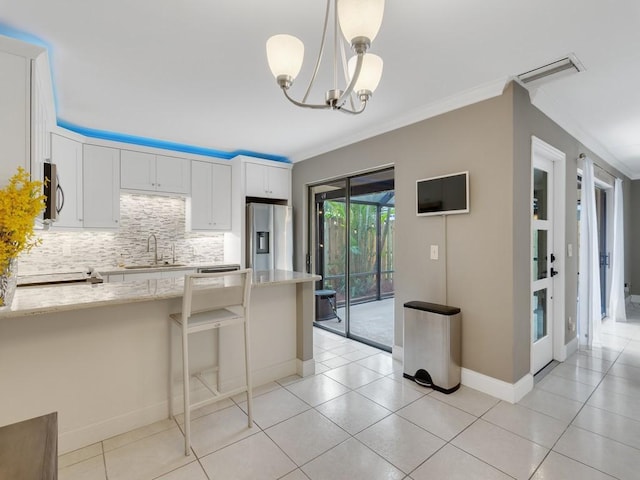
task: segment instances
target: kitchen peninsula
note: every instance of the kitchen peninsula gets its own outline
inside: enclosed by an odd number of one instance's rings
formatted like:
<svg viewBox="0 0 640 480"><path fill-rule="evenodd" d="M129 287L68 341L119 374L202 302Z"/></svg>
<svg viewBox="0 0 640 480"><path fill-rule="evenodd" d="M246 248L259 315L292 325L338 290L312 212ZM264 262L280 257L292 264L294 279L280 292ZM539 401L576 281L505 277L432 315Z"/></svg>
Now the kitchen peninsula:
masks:
<svg viewBox="0 0 640 480"><path fill-rule="evenodd" d="M11 307L0 310L0 381L3 407L0 411L0 424L8 424L54 411L58 411L61 454L165 418L168 414L169 342L168 314L180 310L184 282L183 277L129 282L73 285L18 289ZM275 270L254 272L251 299L251 338L253 382L256 386L294 374L305 376L314 373L312 333L314 283L319 276L290 271ZM241 349L233 336L242 332L230 330L220 343L221 380L224 388L233 388L243 369ZM194 367L209 364L214 359L211 345L216 345L215 338L199 338L192 345ZM174 382L182 381L177 363L170 372ZM179 342L174 341L174 358L178 357Z"/></svg>

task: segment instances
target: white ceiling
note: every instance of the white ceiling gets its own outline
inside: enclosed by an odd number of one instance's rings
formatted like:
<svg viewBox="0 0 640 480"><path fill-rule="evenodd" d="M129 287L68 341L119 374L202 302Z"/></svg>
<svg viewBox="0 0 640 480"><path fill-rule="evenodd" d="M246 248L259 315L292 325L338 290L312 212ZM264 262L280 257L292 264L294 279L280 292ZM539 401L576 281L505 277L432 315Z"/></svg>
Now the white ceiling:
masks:
<svg viewBox="0 0 640 480"><path fill-rule="evenodd" d="M0 24L40 38L50 46L60 119L85 127L222 150L242 149L284 156L296 161L411 123L475 98L493 95L513 76L575 52L587 71L545 84L534 96L534 103L609 162L634 178L640 178L640 6L639 0L532 0L387 0L382 27L370 50L384 58L384 76L365 113L354 117L337 112L300 109L285 101L267 66L264 43L274 33L291 33L303 39L307 50L304 67L291 92L299 98L309 78L320 37L325 4L322 0L0 0ZM321 102L331 74L321 76L315 100Z"/></svg>

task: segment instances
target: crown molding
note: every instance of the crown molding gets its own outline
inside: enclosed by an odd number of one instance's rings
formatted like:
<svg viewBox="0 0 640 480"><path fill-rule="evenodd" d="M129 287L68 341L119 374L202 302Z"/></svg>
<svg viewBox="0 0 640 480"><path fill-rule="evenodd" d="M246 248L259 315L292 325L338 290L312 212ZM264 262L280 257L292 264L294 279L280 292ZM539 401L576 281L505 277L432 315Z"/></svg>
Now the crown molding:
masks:
<svg viewBox="0 0 640 480"><path fill-rule="evenodd" d="M380 124L372 128L345 137L341 137L332 142L325 142L312 148L294 153L290 158L295 163L356 143L436 116L485 100L502 95L506 86L511 80L508 76L500 79L463 91L436 101L429 104L412 110L401 116Z"/></svg>
<svg viewBox="0 0 640 480"><path fill-rule="evenodd" d="M586 147L605 161L612 167L616 169L632 180L640 178L640 176L633 174L629 168L621 162L607 149L589 133L582 128L574 118L542 89L537 89L534 91L530 91L531 103Z"/></svg>

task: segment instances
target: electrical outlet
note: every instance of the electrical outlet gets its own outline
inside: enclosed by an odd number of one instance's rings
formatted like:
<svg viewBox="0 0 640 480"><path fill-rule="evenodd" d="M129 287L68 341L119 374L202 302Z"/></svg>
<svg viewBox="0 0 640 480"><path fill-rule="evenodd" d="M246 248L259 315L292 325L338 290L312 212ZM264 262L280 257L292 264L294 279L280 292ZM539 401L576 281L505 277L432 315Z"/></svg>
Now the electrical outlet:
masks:
<svg viewBox="0 0 640 480"><path fill-rule="evenodd" d="M62 255L66 257L68 257L72 255L71 245L67 244L63 244L62 247Z"/></svg>
<svg viewBox="0 0 640 480"><path fill-rule="evenodd" d="M569 316L568 319L569 332L573 334L576 330L576 326L571 316Z"/></svg>
<svg viewBox="0 0 640 480"><path fill-rule="evenodd" d="M433 260L438 260L439 256L438 245L431 245L430 248L430 259Z"/></svg>

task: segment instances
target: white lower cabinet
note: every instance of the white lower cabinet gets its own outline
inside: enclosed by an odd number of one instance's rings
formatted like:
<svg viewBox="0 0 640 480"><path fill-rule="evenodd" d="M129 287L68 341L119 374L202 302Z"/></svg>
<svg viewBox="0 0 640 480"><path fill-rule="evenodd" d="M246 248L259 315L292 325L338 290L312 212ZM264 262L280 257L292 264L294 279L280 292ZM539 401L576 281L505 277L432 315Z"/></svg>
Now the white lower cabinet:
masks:
<svg viewBox="0 0 640 480"><path fill-rule="evenodd" d="M103 281L108 283L123 282L124 280L124 274L109 274L107 275L103 275Z"/></svg>
<svg viewBox="0 0 640 480"><path fill-rule="evenodd" d="M85 228L95 228L114 229L119 227L120 215L120 149L86 144L83 147L83 223Z"/></svg>
<svg viewBox="0 0 640 480"><path fill-rule="evenodd" d="M161 272L162 275L161 278L179 278L183 277L187 274L196 273L196 269L182 269L178 270L170 270Z"/></svg>
<svg viewBox="0 0 640 480"><path fill-rule="evenodd" d="M197 270L193 268L177 268L169 270L140 272L132 272L114 273L103 275L103 280L110 283L135 281L159 279L180 278L187 274L196 273Z"/></svg>
<svg viewBox="0 0 640 480"><path fill-rule="evenodd" d="M190 206L190 220L192 230L231 230L231 166L193 160L191 169L192 175L192 186Z"/></svg>

